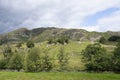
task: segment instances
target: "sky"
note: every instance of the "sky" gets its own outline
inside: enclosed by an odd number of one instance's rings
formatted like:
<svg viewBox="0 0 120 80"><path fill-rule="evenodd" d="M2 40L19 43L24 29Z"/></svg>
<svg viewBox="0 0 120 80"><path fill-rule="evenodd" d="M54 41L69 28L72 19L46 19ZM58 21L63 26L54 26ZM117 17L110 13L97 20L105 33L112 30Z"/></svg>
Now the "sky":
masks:
<svg viewBox="0 0 120 80"><path fill-rule="evenodd" d="M0 0L0 33L4 33L10 31L24 27L30 29L42 27L51 27L66 28L70 28L85 29L89 31L97 31L101 32L108 31L120 31L120 0Z"/></svg>

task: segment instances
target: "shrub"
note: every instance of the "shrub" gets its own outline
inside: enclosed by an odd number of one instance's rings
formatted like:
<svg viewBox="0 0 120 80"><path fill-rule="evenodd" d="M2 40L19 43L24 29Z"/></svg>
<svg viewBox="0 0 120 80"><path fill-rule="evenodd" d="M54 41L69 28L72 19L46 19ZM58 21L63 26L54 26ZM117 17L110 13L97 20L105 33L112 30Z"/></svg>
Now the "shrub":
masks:
<svg viewBox="0 0 120 80"><path fill-rule="evenodd" d="M22 44L21 42L17 44L16 47L19 48L23 45Z"/></svg>
<svg viewBox="0 0 120 80"><path fill-rule="evenodd" d="M31 49L27 56L25 67L25 71L30 72L36 72L41 71L41 61L40 56L39 52L40 54L39 48L34 48L32 49Z"/></svg>
<svg viewBox="0 0 120 80"><path fill-rule="evenodd" d="M102 36L99 40L100 43L104 44L106 41L107 40L103 37Z"/></svg>
<svg viewBox="0 0 120 80"><path fill-rule="evenodd" d="M113 54L114 52L113 57L113 63L114 65L113 70L116 72L120 72L120 41L117 45L117 46L114 51Z"/></svg>
<svg viewBox="0 0 120 80"><path fill-rule="evenodd" d="M60 71L67 70L68 60L69 60L68 55L65 55L64 49L62 47L60 48L57 58L58 56L58 64L59 62Z"/></svg>
<svg viewBox="0 0 120 80"><path fill-rule="evenodd" d="M2 49L4 57L9 59L12 55L13 54L12 51L11 47L8 45L4 47L3 46L3 51Z"/></svg>
<svg viewBox="0 0 120 80"><path fill-rule="evenodd" d="M42 58L42 71L50 71L53 67L53 65L49 56L48 55L48 51L46 50L45 49L44 54Z"/></svg>
<svg viewBox="0 0 120 80"><path fill-rule="evenodd" d="M35 46L33 42L32 41L28 41L26 45L27 45L28 48L33 48Z"/></svg>
<svg viewBox="0 0 120 80"><path fill-rule="evenodd" d="M118 41L116 42L120 41L120 36L112 36L107 40L112 41L114 42L115 41Z"/></svg>
<svg viewBox="0 0 120 80"><path fill-rule="evenodd" d="M0 69L6 69L7 68L6 64L7 66L7 60L3 59L1 60L0 61Z"/></svg>
<svg viewBox="0 0 120 80"><path fill-rule="evenodd" d="M85 65L88 71L108 71L109 69L109 64L110 66L109 62L109 58L110 59L106 53L106 50L103 48L102 48L100 44L90 44L92 45L88 45L85 50L82 51L82 55L83 57L82 58L83 60L86 64Z"/></svg>
<svg viewBox="0 0 120 80"><path fill-rule="evenodd" d="M8 67L10 69L18 70L18 71L23 68L23 61L22 57L19 53L15 53L12 57L9 62Z"/></svg>

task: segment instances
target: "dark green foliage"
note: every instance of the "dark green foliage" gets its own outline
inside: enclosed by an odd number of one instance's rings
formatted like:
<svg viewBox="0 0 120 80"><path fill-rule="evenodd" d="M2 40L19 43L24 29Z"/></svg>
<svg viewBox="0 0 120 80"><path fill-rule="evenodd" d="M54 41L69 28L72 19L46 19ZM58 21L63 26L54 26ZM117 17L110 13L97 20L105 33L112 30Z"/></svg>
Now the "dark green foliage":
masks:
<svg viewBox="0 0 120 80"><path fill-rule="evenodd" d="M33 48L35 46L33 41L28 41L26 45L27 45L28 48Z"/></svg>
<svg viewBox="0 0 120 80"><path fill-rule="evenodd" d="M62 36L56 41L61 44L69 43L69 39L65 36Z"/></svg>
<svg viewBox="0 0 120 80"><path fill-rule="evenodd" d="M23 61L22 57L19 53L15 53L10 60L8 66L9 69L17 70L18 71L23 68Z"/></svg>
<svg viewBox="0 0 120 80"><path fill-rule="evenodd" d="M60 71L67 70L68 61L69 59L67 53L66 56L63 48L60 48L60 49L59 53L57 57L58 57L58 61L60 69Z"/></svg>
<svg viewBox="0 0 120 80"><path fill-rule="evenodd" d="M113 56L113 62L114 66L113 70L117 72L120 72L120 41L117 45L117 48L115 48Z"/></svg>
<svg viewBox="0 0 120 80"><path fill-rule="evenodd" d="M5 58L10 58L12 55L12 50L10 46L8 45L4 47L2 51L3 51L3 54Z"/></svg>
<svg viewBox="0 0 120 80"><path fill-rule="evenodd" d="M20 42L15 46L18 48L20 48L22 45L22 43Z"/></svg>
<svg viewBox="0 0 120 80"><path fill-rule="evenodd" d="M116 42L120 41L120 36L112 36L107 40L110 41L114 41L112 42L118 41Z"/></svg>
<svg viewBox="0 0 120 80"><path fill-rule="evenodd" d="M48 39L48 44L56 44L57 42L55 38L52 38Z"/></svg>
<svg viewBox="0 0 120 80"><path fill-rule="evenodd" d="M0 38L0 45L5 44L7 44L9 40L8 37L8 35L4 36L1 35Z"/></svg>
<svg viewBox="0 0 120 80"><path fill-rule="evenodd" d="M53 65L49 56L48 55L48 51L46 51L48 50L44 51L44 54L42 58L42 71L50 71L53 67Z"/></svg>
<svg viewBox="0 0 120 80"><path fill-rule="evenodd" d="M83 59L83 60L86 64L85 65L88 71L108 71L109 69L109 64L110 66L109 61L110 59L106 53L106 50L103 48L102 48L100 44L90 44L92 45L88 45L85 50L82 51Z"/></svg>
<svg viewBox="0 0 120 80"><path fill-rule="evenodd" d="M103 37L102 36L99 40L100 43L104 44L106 41L107 40Z"/></svg>
<svg viewBox="0 0 120 80"><path fill-rule="evenodd" d="M8 67L6 66L8 61L6 59L2 59L1 61L0 59L0 69L6 69Z"/></svg>
<svg viewBox="0 0 120 80"><path fill-rule="evenodd" d="M60 36L59 38L51 38L48 40L48 44L57 44L55 43L63 44L63 46L66 42L68 45L69 41L68 37L64 36Z"/></svg>
<svg viewBox="0 0 120 80"><path fill-rule="evenodd" d="M41 71L41 62L40 59L41 61L40 56L39 52L40 54L39 48L35 48L31 49L27 57L25 67L25 71L30 72L36 72Z"/></svg>

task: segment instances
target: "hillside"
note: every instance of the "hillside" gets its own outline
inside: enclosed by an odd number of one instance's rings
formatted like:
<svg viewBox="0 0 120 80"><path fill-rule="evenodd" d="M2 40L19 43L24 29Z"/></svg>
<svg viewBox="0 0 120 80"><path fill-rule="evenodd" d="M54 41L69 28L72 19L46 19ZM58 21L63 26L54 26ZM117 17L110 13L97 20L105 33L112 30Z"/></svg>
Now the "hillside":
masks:
<svg viewBox="0 0 120 80"><path fill-rule="evenodd" d="M120 32L114 32L110 31L104 32L94 32L96 31L91 32L81 29L70 29L58 28L50 27L52 28L47 27L49 28L38 28L30 30L29 30L25 28L21 28L11 32L5 34L1 34L0 37L0 41L3 43L7 41L9 42L13 42L26 41L30 39L36 42L41 42L49 39L50 38L57 38L61 36L67 36L70 40L85 41L95 41L99 39L100 37L104 36L106 38L110 37L112 35L116 35L120 36Z"/></svg>

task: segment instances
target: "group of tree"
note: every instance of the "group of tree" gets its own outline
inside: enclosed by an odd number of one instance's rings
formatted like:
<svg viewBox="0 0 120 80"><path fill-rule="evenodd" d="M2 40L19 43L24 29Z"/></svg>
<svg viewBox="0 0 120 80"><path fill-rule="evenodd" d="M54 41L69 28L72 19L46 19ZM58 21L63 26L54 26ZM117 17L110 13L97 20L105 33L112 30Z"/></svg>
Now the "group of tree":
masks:
<svg viewBox="0 0 120 80"><path fill-rule="evenodd" d="M5 69L16 70L18 71L23 70L27 72L33 72L48 71L46 72L53 70L56 64L53 63L57 63L53 61L57 61L57 62L59 69L57 70L62 71L64 71L68 69L68 66L67 66L69 62L68 63L69 58L67 54L65 54L64 47L60 48L58 55L56 56L57 58L57 60L56 60L52 57L49 55L49 50L47 49L41 49L37 47L33 47L36 45L31 41L28 41L26 44L29 49L30 50L26 53L24 53L24 55L19 51L14 52L10 46L8 45L4 46L4 49L3 47L2 51L4 58L0 60L0 69ZM88 45L82 52L82 60L85 64L86 70L89 71L93 71L98 72L107 71L120 72L120 42L119 42L113 52L113 54L109 54L105 48L103 47L98 43ZM18 46L17 48L19 48Z"/></svg>
<svg viewBox="0 0 120 80"><path fill-rule="evenodd" d="M119 42L120 40L120 36L115 36L117 35L109 37L108 41Z"/></svg>
<svg viewBox="0 0 120 80"><path fill-rule="evenodd" d="M82 51L82 57L83 55L82 60L85 64L87 72L88 71L94 71L98 72L105 71L109 71L120 72L120 42L119 42L113 53L113 56L112 54L108 54L105 48L104 48L98 43L88 45L85 49L85 50Z"/></svg>
<svg viewBox="0 0 120 80"><path fill-rule="evenodd" d="M0 60L0 69L9 69L14 70L14 69L19 71L23 66L22 61L22 54L21 56L18 52L14 53L11 48L11 47L7 45L8 46L6 46L2 49L4 58Z"/></svg>
<svg viewBox="0 0 120 80"><path fill-rule="evenodd" d="M65 43L68 44L69 42L69 40L67 36L61 36L58 38L52 38L48 39L48 44L57 44L58 43L64 45Z"/></svg>
<svg viewBox="0 0 120 80"><path fill-rule="evenodd" d="M4 69L3 70L7 69L12 70L16 70L18 71L23 70L27 72L34 72L47 71L45 72L51 71L54 67L55 63L54 65L54 58L50 57L50 55L48 53L49 50L47 49L40 49L37 47L33 47L33 46L34 43L32 42L31 41L29 45L29 47L27 46L29 48L30 48L29 51L26 53L21 53L21 51L16 51L14 52L10 46L5 46L2 51L3 53L4 58L0 60L0 69ZM57 58L58 60L57 64L58 62L60 69L59 67L59 71L61 71L65 70L68 63L67 60L68 62L68 60L64 52L64 50L62 47L59 52ZM30 46L31 43L32 47L30 47ZM29 43L28 41L27 43L28 43ZM27 45L28 45L28 44L25 44ZM17 48L19 48L18 46Z"/></svg>
<svg viewBox="0 0 120 80"><path fill-rule="evenodd" d="M112 36L110 36L107 40L105 37L101 37L99 40L100 43L105 44L107 42L119 42L120 40L120 36L114 35Z"/></svg>
<svg viewBox="0 0 120 80"><path fill-rule="evenodd" d="M39 51L41 50L38 48L35 48L31 49L26 59L25 64L25 71L30 72L38 72L43 71L47 72L51 71L54 67L55 66L54 62L54 58L50 57L48 53L48 49L43 49L43 51ZM65 55L64 49L62 48L60 48L57 58L59 66L59 71L62 71L67 70L68 61L68 57L69 56Z"/></svg>
<svg viewBox="0 0 120 80"><path fill-rule="evenodd" d="M30 72L36 72L45 71L49 71L53 68L52 59L51 60L48 54L47 50L45 50L42 52L40 52L38 48L34 48L32 49L31 49L26 59L25 66L25 71Z"/></svg>

